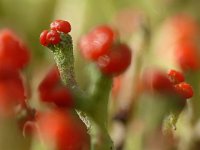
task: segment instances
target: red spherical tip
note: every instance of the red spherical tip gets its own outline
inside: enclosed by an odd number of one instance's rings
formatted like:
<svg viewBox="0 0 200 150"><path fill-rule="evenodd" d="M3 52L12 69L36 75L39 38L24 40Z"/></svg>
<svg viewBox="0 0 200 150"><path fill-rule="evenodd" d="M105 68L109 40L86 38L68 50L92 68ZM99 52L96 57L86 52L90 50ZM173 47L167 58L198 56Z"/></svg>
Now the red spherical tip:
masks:
<svg viewBox="0 0 200 150"><path fill-rule="evenodd" d="M56 20L54 21L50 24L51 31L52 30L53 30L65 33L69 33L71 30L71 26L69 22L64 20Z"/></svg>
<svg viewBox="0 0 200 150"><path fill-rule="evenodd" d="M49 31L47 30L46 30L42 31L42 33L40 35L40 43L44 46L48 46L49 42L48 44L47 37L47 35Z"/></svg>
<svg viewBox="0 0 200 150"><path fill-rule="evenodd" d="M191 98L193 95L193 89L191 85L187 83L183 82L180 83L175 85L174 84L175 91L179 96L185 99Z"/></svg>
<svg viewBox="0 0 200 150"><path fill-rule="evenodd" d="M61 39L60 40L60 35L57 31L51 30L47 33L46 37L47 43L55 45L59 43Z"/></svg>
<svg viewBox="0 0 200 150"><path fill-rule="evenodd" d="M106 54L111 46L112 46L114 39L114 31L108 26L98 26L86 35L81 38L79 42L79 47L82 54L86 59L95 61L101 56Z"/></svg>
<svg viewBox="0 0 200 150"><path fill-rule="evenodd" d="M90 148L90 138L87 132L87 129L85 125L78 117L78 116L69 111L57 110L51 110L53 111L42 113L41 113L37 120L38 126L38 133L40 137L43 141L45 145L50 146L49 148L51 149L60 150L89 150Z"/></svg>
<svg viewBox="0 0 200 150"><path fill-rule="evenodd" d="M97 62L97 64L100 69L104 74L109 75L118 75L122 73L128 68L131 63L132 54L131 53L131 49L125 44L116 44L118 45L114 45L111 49L110 48L106 55L100 56Z"/></svg>
<svg viewBox="0 0 200 150"><path fill-rule="evenodd" d="M170 70L169 70L167 74L169 79L170 80L172 84L177 84L183 82L185 80L183 74L182 73L172 69Z"/></svg>

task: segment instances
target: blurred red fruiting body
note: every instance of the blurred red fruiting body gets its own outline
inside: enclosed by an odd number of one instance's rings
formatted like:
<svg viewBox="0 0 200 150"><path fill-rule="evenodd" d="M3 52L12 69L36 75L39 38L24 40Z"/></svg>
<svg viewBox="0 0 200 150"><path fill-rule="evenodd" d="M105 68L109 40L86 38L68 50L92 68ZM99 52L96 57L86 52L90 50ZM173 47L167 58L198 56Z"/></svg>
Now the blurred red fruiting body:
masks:
<svg viewBox="0 0 200 150"><path fill-rule="evenodd" d="M193 95L193 90L190 84L183 82L180 83L175 85L174 84L175 91L179 96L185 99L191 98Z"/></svg>
<svg viewBox="0 0 200 150"><path fill-rule="evenodd" d="M25 91L22 80L19 73L16 69L8 67L5 64L4 66L0 65L0 114L7 115L6 113L10 113L14 112L14 107L19 104L23 104L25 101Z"/></svg>
<svg viewBox="0 0 200 150"><path fill-rule="evenodd" d="M198 24L192 17L184 14L180 14L175 16L174 16L169 19L168 22L171 27L174 37L171 37L174 39L175 43L175 49L174 53L177 63L183 71L194 70L200 69L199 68L200 63L199 60L200 56L198 51L198 47L196 43L194 42L197 37L199 33L199 29Z"/></svg>
<svg viewBox="0 0 200 150"><path fill-rule="evenodd" d="M71 26L69 22L64 20L56 20L54 21L50 24L51 31L52 30L53 30L65 33L69 33L71 30Z"/></svg>
<svg viewBox="0 0 200 150"><path fill-rule="evenodd" d="M180 15L173 16L169 21L171 22L177 37L181 40L194 38L196 35L198 31L198 23L190 16L182 14L178 14Z"/></svg>
<svg viewBox="0 0 200 150"><path fill-rule="evenodd" d="M30 54L27 47L26 46L20 39L20 38L15 35L15 33L8 29L2 29L4 30L0 30L0 63L2 64L6 64L6 65L17 69L21 69L25 67L28 63L30 59Z"/></svg>
<svg viewBox="0 0 200 150"><path fill-rule="evenodd" d="M129 66L131 63L131 59L132 57L131 50L127 45L123 44L115 44L117 45L113 45L105 55L99 57L97 61L97 64L100 69L104 74L111 75L119 75L119 74L124 72Z"/></svg>
<svg viewBox="0 0 200 150"><path fill-rule="evenodd" d="M43 88L50 89L54 88L60 81L60 77L59 72L57 66L53 66L48 72L40 84L39 88Z"/></svg>
<svg viewBox="0 0 200 150"><path fill-rule="evenodd" d="M58 31L51 30L47 33L46 38L47 43L55 45L59 43L61 39L60 38L60 33L56 32Z"/></svg>
<svg viewBox="0 0 200 150"><path fill-rule="evenodd" d="M49 44L47 40L47 35L49 31L47 30L46 30L42 31L42 33L40 35L40 43L44 46L48 46Z"/></svg>
<svg viewBox="0 0 200 150"><path fill-rule="evenodd" d="M79 47L83 56L87 59L90 60L96 60L101 56L107 53L109 49L112 45L114 40L114 32L109 26L103 25L105 26L99 26L94 29L89 33L81 38L79 43Z"/></svg>
<svg viewBox="0 0 200 150"><path fill-rule="evenodd" d="M47 145L51 145L55 146L54 150L89 150L90 148L90 138L87 132L87 129L85 125L80 119L77 115L73 114L69 111L57 110L52 110L49 112L41 113L37 121L39 134L42 139Z"/></svg>
<svg viewBox="0 0 200 150"><path fill-rule="evenodd" d="M199 58L200 60L198 49L197 51L197 46L195 46L195 44L191 42L187 41L183 41L183 42L177 44L177 46L175 50L175 54L176 56L177 62L180 66L183 71L192 70L198 70L200 65L200 61Z"/></svg>
<svg viewBox="0 0 200 150"><path fill-rule="evenodd" d="M173 90L173 86L169 79L168 78L166 74L161 71L157 70L149 70L144 73L143 78L144 88L148 89L146 90L151 90L159 92L172 92Z"/></svg>
<svg viewBox="0 0 200 150"><path fill-rule="evenodd" d="M53 103L60 107L72 107L74 104L73 97L69 89L62 84L61 81L58 69L56 68L58 67L53 67L48 73L42 81L39 86L39 92L41 100L45 102Z"/></svg>
<svg viewBox="0 0 200 150"><path fill-rule="evenodd" d="M172 84L177 84L184 81L185 80L183 74L182 73L172 69L170 71L169 69L167 76L168 74L168 77Z"/></svg>

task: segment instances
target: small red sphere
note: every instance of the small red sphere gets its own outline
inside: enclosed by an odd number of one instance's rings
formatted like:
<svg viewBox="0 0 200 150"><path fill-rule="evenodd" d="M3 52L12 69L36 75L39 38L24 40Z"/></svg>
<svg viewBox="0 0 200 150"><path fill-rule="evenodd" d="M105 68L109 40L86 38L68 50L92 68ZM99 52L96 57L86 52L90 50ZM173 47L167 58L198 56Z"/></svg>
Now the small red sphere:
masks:
<svg viewBox="0 0 200 150"><path fill-rule="evenodd" d="M183 82L182 82L178 84L177 84L174 86L175 90L176 93L181 97L185 99L191 98L193 95L193 89L191 85L187 83Z"/></svg>
<svg viewBox="0 0 200 150"><path fill-rule="evenodd" d="M114 40L114 31L108 26L99 26L94 29L89 33L81 38L79 43L79 47L83 56L87 59L90 60L96 60L101 56L107 53L109 49L112 45Z"/></svg>
<svg viewBox="0 0 200 150"><path fill-rule="evenodd" d="M168 71L168 77L172 84L177 84L183 82L185 80L183 74L182 73L172 69Z"/></svg>
<svg viewBox="0 0 200 150"><path fill-rule="evenodd" d="M97 64L100 69L104 74L111 75L118 75L124 72L129 66L131 62L131 50L127 45L123 44L116 44L118 45L114 45L111 49L110 48L106 55L100 56L97 61Z"/></svg>
<svg viewBox="0 0 200 150"><path fill-rule="evenodd" d="M49 31L48 30L44 30L40 35L40 43L44 46L48 46L49 42L48 44L47 38L47 35Z"/></svg>
<svg viewBox="0 0 200 150"><path fill-rule="evenodd" d="M65 33L69 33L71 30L71 26L69 22L64 20L56 20L54 21L50 24L51 31L52 30L53 30Z"/></svg>
<svg viewBox="0 0 200 150"><path fill-rule="evenodd" d="M51 30L47 33L46 37L47 41L47 43L49 43L55 45L59 43L61 39L60 40L60 35L57 31Z"/></svg>

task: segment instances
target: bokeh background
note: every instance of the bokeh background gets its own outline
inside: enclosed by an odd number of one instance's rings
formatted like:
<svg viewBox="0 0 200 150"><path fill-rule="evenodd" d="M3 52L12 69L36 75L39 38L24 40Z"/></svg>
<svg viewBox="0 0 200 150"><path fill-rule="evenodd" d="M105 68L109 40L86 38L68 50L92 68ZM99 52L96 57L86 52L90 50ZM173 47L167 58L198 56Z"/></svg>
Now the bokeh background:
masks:
<svg viewBox="0 0 200 150"><path fill-rule="evenodd" d="M171 99L158 95L154 96L146 94L137 95L140 88L137 83L141 73L145 68L154 67L164 70L164 71L171 68L181 70L175 59L176 55L173 52L174 41L172 40L176 35L170 22L173 21L174 16L184 16L184 26L182 31L189 30L194 26L199 28L200 18L199 7L200 9L200 0L0 0L0 28L10 28L18 34L27 44L32 55L30 65L26 68L25 72L28 78L30 86L30 103L33 107L40 108L37 91L37 87L44 76L46 71L54 64L53 56L48 49L40 45L39 40L39 36L42 30L49 28L49 23L56 19L68 20L71 24L72 28L71 34L73 39L75 59L75 67L77 80L81 87L86 90L90 89L90 85L96 72L96 67L81 57L77 43L81 36L93 28L98 25L105 24L111 25L118 32L121 41L125 42L133 49L133 60L131 65L127 71L121 76L113 80L116 84L113 94L111 94L109 111L110 125L110 133L116 143L124 146L124 150L166 150L170 149L189 150L200 150L200 129L199 125L200 109L199 94L194 95L193 104L188 104L184 110L178 122L175 134L175 138L171 138L171 134L167 136L167 139L161 135L161 129L160 120L163 120L163 115L167 104L160 102L160 99ZM4 145L1 150L27 150L31 142L28 139L25 143L22 137L18 137L18 130L12 127L13 122L8 121L9 126L5 127L4 123L0 123L0 145ZM199 93L200 74L198 69L186 72L186 80L193 86L196 93ZM130 109L128 125L122 126L112 120L114 115ZM199 29L195 30L195 43L199 53ZM190 118L195 115L196 120L191 122ZM195 114L191 113L190 109L195 109ZM40 148L32 146L35 150ZM117 84L120 79L120 86ZM16 143L15 139L19 139Z"/></svg>

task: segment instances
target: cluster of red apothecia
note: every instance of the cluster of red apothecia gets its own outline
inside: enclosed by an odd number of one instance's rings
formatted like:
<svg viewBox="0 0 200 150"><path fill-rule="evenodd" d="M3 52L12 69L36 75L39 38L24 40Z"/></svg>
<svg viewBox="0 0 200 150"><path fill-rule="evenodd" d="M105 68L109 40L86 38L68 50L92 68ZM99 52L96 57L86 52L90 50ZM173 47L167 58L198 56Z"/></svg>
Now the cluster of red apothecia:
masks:
<svg viewBox="0 0 200 150"><path fill-rule="evenodd" d="M99 26L94 29L89 33L81 38L79 43L79 47L84 57L89 60L95 61L97 65L104 74L111 75L117 75L123 72L127 69L131 62L131 51L128 45L120 43L115 43L114 41L116 37L114 32L111 27L105 25L103 26ZM43 31L40 36L40 42L43 46L47 46L50 44L55 45L59 43L61 39L60 38L60 32L62 32L66 34L71 31L71 27L69 23L69 22L61 20L57 20L53 22L52 22L50 26L51 31L45 30Z"/></svg>
<svg viewBox="0 0 200 150"><path fill-rule="evenodd" d="M167 43L169 45L173 47L173 52L177 66L184 73L182 73L178 71L174 70L170 70L166 73L158 69L154 69L146 70L143 75L142 80L143 87L148 91L152 91L162 93L169 93L173 95L178 97L183 100L188 99L192 97L194 93L193 92L192 86L184 81L185 80L183 74L188 72L193 71L193 72L198 70L200 65L200 57L197 44L194 42L196 42L196 38L199 32L198 29L197 24L194 19L189 16L182 14L181 14L170 17L165 23L164 29L168 31L170 36L168 40L165 44ZM166 47L165 51L169 50L170 47Z"/></svg>
<svg viewBox="0 0 200 150"><path fill-rule="evenodd" d="M163 71L158 70L154 69L156 70L149 70L144 73L143 83L145 88L154 92L157 92L163 94L172 94L182 99L188 99L192 97L193 95L193 90L191 85L185 82L184 76L181 72L174 70L171 69L167 74L162 72Z"/></svg>
<svg viewBox="0 0 200 150"><path fill-rule="evenodd" d="M50 29L51 29L50 31L46 30L43 31L40 36L40 43L44 46L48 46L50 44L54 45L58 44L61 40L60 35L61 32L66 34L70 32L71 30L71 26L69 22L68 21L60 20L56 20L50 24Z"/></svg>
<svg viewBox="0 0 200 150"><path fill-rule="evenodd" d="M173 85L175 92L183 98L183 99L187 99L192 97L193 95L193 91L192 86L184 81L184 77L181 73L174 70L170 70L168 73L168 76L170 80Z"/></svg>
<svg viewBox="0 0 200 150"><path fill-rule="evenodd" d="M83 56L87 59L92 61L96 63L99 68L104 74L109 75L118 75L122 73L127 69L131 62L132 55L131 53L131 49L124 43L115 42L116 38L117 38L116 34L112 28L106 25L96 27L87 34L81 38L79 43L79 47Z"/></svg>

